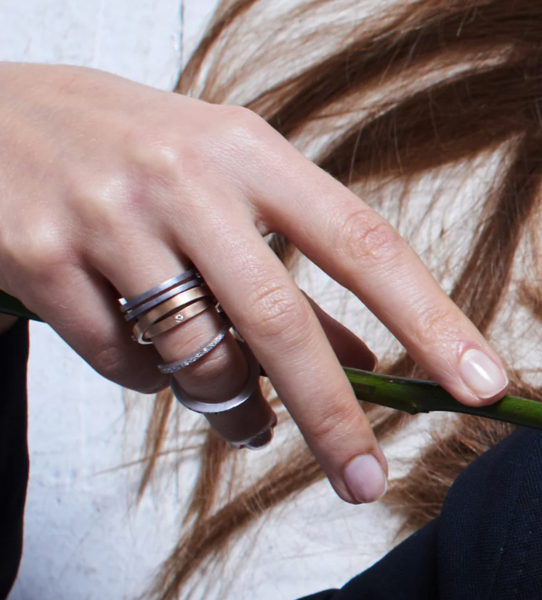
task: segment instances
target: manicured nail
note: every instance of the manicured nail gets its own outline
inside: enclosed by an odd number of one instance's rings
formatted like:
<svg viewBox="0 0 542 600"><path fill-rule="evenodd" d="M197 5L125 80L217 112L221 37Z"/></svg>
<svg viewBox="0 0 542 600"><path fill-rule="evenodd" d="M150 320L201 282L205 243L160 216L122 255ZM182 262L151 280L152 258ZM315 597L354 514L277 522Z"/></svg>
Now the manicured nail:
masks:
<svg viewBox="0 0 542 600"><path fill-rule="evenodd" d="M476 395L480 398L489 398L496 395L504 389L508 383L508 378L505 372L490 358L478 349L469 349L463 355L460 360L459 367L460 374L464 382L471 390Z"/></svg>
<svg viewBox="0 0 542 600"><path fill-rule="evenodd" d="M386 493L388 485L387 478L378 461L373 455L360 455L352 460L347 466L344 472L344 476L347 487L354 498L359 502L368 503L376 501Z"/></svg>

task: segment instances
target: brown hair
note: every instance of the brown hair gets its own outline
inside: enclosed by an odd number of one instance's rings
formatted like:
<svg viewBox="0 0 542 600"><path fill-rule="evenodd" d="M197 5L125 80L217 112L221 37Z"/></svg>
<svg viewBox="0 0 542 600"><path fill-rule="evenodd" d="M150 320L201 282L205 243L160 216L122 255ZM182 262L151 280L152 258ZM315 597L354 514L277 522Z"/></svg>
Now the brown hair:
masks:
<svg viewBox="0 0 542 600"><path fill-rule="evenodd" d="M323 169L356 192L388 218L415 247L452 298L509 363L512 392L539 399L542 389L536 386L536 364L530 371L518 369L525 357L520 339L542 315L540 292L536 286L539 243L534 217L540 208L542 162L542 5L534 0L436 0L402 1L371 15L354 0L311 0L280 13L280 3L266 3L261 0L222 0L200 44L181 75L175 91L211 102L241 104L254 110ZM299 435L286 455L269 452L272 462L263 475L244 482L239 475L239 463L255 455L233 451L209 429L199 451L201 467L181 528L179 541L149 591L149 597L164 600L190 595L189 585L221 560L229 542L274 507L325 477ZM404 515L404 532L413 530L437 515L450 484L467 464L511 432L512 426L463 415L438 431L404 477L393 481L383 501ZM142 496L163 452L174 401L169 389L157 395L144 449L146 464L139 492ZM381 357L380 371L406 376L424 377L409 356L390 341L384 329L375 323L364 331ZM415 418L367 404L364 408L380 441L384 443ZM276 252L296 276L303 272L294 248L278 233L271 242ZM281 429L289 420L278 399L273 400ZM457 210L448 212L447 202Z"/></svg>

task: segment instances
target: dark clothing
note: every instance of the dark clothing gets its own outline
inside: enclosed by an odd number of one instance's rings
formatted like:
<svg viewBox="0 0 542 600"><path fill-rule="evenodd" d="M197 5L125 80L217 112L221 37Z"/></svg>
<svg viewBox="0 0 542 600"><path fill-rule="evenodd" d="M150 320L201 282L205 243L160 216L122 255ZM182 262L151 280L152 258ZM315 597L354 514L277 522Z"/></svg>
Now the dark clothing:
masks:
<svg viewBox="0 0 542 600"><path fill-rule="evenodd" d="M372 567L353 579L340 590L329 590L306 597L302 600L542 600L542 431L521 428L475 461L459 476L449 491L440 516L411 536Z"/></svg>
<svg viewBox="0 0 542 600"><path fill-rule="evenodd" d="M6 598L16 577L21 557L23 536L23 521L29 466L27 443L27 364L29 348L28 320L20 319L7 331L0 336L0 380L1 384L0 395L0 600Z"/></svg>
<svg viewBox="0 0 542 600"><path fill-rule="evenodd" d="M440 516L410 537L372 567L353 579L340 590L330 590L305 597L304 600L542 600L542 432L528 429L519 429L468 467L458 478L448 493ZM5 599L16 576L22 547L23 514L28 473L26 398L26 372L28 353L28 321L21 320L0 337L0 379L2 385L0 403L0 600Z"/></svg>

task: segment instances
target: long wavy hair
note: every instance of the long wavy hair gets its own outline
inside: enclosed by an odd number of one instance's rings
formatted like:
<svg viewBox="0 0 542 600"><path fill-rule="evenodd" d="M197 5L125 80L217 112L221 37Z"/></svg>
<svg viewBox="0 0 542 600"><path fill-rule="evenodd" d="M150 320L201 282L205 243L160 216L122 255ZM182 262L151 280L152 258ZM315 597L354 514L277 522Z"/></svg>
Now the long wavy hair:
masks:
<svg viewBox="0 0 542 600"><path fill-rule="evenodd" d="M213 103L240 104L253 110L323 169L355 192L395 225L422 257L440 284L507 361L512 393L542 399L538 366L531 350L539 340L542 297L540 290L538 215L541 206L542 148L542 4L533 0L403 0L385 3L364 3L359 0L309 0L294 6L260 0L222 0L198 47L179 78L175 91ZM280 454L272 445L266 452L266 467L247 481L239 476L241 463L262 459L247 451L233 451L211 430L207 428L197 442L200 464L198 479L187 498L178 541L146 595L156 600L186 599L199 577L224 560L227 546L273 508L325 478L300 435ZM511 432L510 425L462 415L435 430L431 441L410 464L407 476L393 479L383 501L403 516L402 534L415 530L437 515L450 484L466 465ZM425 376L387 331L345 292L344 312L336 316L367 341L380 358L380 372L421 378ZM164 453L167 437L179 434L171 416L178 412L170 389L157 394L143 449L144 469L138 495L143 496ZM365 410L381 443L389 442L406 426L415 427L419 419L364 403ZM269 243L299 282L312 267L278 231ZM291 421L268 383L265 390L279 416L279 430ZM325 295L315 290L313 296L325 305Z"/></svg>

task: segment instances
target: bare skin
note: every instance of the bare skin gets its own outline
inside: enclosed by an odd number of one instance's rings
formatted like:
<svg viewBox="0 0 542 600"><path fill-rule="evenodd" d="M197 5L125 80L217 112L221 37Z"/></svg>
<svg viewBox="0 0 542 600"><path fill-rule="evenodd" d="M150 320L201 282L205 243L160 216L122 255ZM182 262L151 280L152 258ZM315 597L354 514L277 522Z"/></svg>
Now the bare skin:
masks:
<svg viewBox="0 0 542 600"><path fill-rule="evenodd" d="M131 341L131 327L120 316L117 297L133 297L195 265L264 368L339 496L348 502L373 501L385 491L387 462L337 358L339 344L325 327L330 321L306 298L262 237L272 232L284 232L305 255L346 288L355 293L393 333L425 371L464 404L489 404L504 395L508 382L499 357L476 328L444 293L416 254L395 229L364 202L308 160L253 112L237 107L211 105L198 100L150 88L97 70L74 67L0 63L0 180L2 184L0 234L0 289L18 298L45 321L100 374L120 385L149 394L167 387L169 379L157 370L156 363L173 361L191 354L216 333L217 319L209 311L157 337L153 346L141 346ZM235 340L230 336L210 354L174 376L193 397L217 399L237 392L247 376L247 366ZM359 356L371 356L363 343L358 340Z"/></svg>

